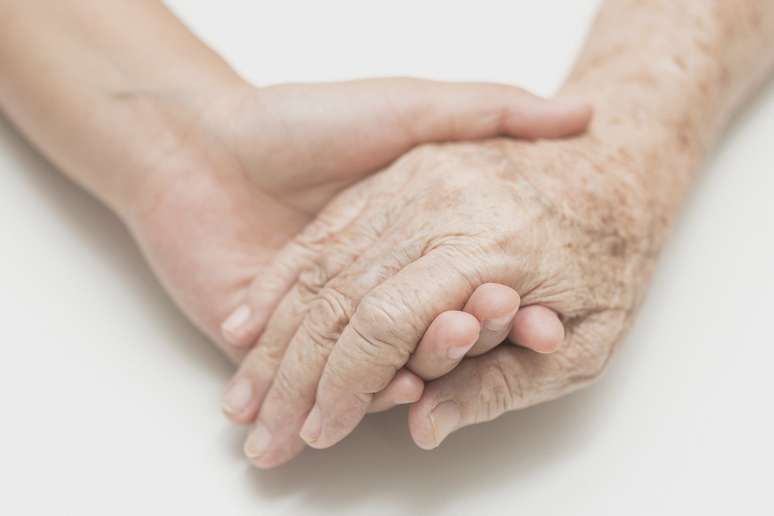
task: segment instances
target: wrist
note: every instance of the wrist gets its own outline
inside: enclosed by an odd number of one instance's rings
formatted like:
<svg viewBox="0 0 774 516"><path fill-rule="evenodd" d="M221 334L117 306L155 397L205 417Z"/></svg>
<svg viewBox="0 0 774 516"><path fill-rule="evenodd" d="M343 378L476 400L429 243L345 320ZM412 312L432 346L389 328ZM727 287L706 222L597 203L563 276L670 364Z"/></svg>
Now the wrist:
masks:
<svg viewBox="0 0 774 516"><path fill-rule="evenodd" d="M765 37L774 26L774 8L762 6L757 0L723 1L711 6L702 0L687 0L683 2L606 2L596 20L591 35L561 94L588 99L594 106L594 118L586 136L610 148L619 147L636 158L629 179L640 182L656 196L668 196L672 204L679 201L699 163L714 143L743 99L764 77L774 61L771 38Z"/></svg>
<svg viewBox="0 0 774 516"><path fill-rule="evenodd" d="M659 251L682 200L695 165L695 153L682 153L677 150L672 131L655 125L648 127L625 127L621 124L609 131L600 125L579 137L560 140L543 140L532 142L501 140L493 144L505 153L513 173L526 179L543 201L575 224L599 235L616 235L632 243L632 249L640 249L642 254L652 255Z"/></svg>
<svg viewBox="0 0 774 516"><path fill-rule="evenodd" d="M0 31L0 107L21 131L61 170L120 214L140 191L148 188L163 168L157 163L179 152L187 137L186 132L199 123L202 111L207 110L230 90L243 87L244 83L227 64L186 29L160 2L88 2L84 0L68 0L60 2L14 2L12 10L1 9L5 31ZM127 41L124 35L134 30L143 34L143 39Z"/></svg>
<svg viewBox="0 0 774 516"><path fill-rule="evenodd" d="M602 176L593 178L594 182L609 183L603 189L623 189L636 200L636 210L642 215L630 214L638 222L668 226L690 186L697 169L714 142L732 110L724 99L729 93L714 85L722 84L722 70L710 59L699 59L692 63L678 60L673 56L654 54L647 57L629 53L621 61L613 57L602 66L597 62L582 59L560 93L589 100L594 108L594 117L586 134L568 143L593 162L594 168L604 172Z"/></svg>
<svg viewBox="0 0 774 516"><path fill-rule="evenodd" d="M107 153L111 174L100 175L98 196L126 221L138 211L146 210L154 203L165 198L166 193L177 183L195 181L200 174L221 173L208 165L212 161L219 160L230 151L225 140L231 121L223 118L238 112L238 104L248 91L254 91L253 87L240 80L233 80L211 87L129 92L125 92L112 100L112 116L125 130L121 131L121 148Z"/></svg>

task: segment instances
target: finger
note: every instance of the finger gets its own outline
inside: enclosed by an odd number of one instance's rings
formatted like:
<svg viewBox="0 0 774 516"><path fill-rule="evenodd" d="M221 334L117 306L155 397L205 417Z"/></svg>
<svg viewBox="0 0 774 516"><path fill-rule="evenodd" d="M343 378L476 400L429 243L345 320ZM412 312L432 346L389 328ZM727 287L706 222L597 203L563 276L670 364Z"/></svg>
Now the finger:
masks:
<svg viewBox="0 0 774 516"><path fill-rule="evenodd" d="M275 310L283 296L295 281L300 270L313 260L316 255L308 248L300 246L295 242L291 242L280 250L269 265L258 273L252 282L245 297L242 301L223 322L221 326L221 332L226 342L235 348L244 351L250 348L257 340L263 331L271 313Z"/></svg>
<svg viewBox="0 0 774 516"><path fill-rule="evenodd" d="M493 283L487 283L477 288L466 304L464 310L476 317L482 327L478 340L473 347L466 356L476 356L484 353L501 343L507 338L520 305L520 295L513 289L504 285Z"/></svg>
<svg viewBox="0 0 774 516"><path fill-rule="evenodd" d="M258 344L243 358L233 379L223 398L223 406L225 414L236 423L250 422L255 418L259 408L275 379L276 374L284 359L291 342L299 333L305 337L308 326L302 329L302 324L310 310L315 310L319 293L330 278L346 267L354 258L354 253L343 246L332 249L317 259L314 266L304 271L299 275L299 279L279 304ZM303 352L313 352L312 348ZM252 386L249 392L246 385ZM246 398L250 391L250 399ZM320 313L318 308L314 313ZM307 359L299 358L302 362Z"/></svg>
<svg viewBox="0 0 774 516"><path fill-rule="evenodd" d="M354 261L359 252L376 237L370 233L372 226L367 231L358 225L345 229L337 238L337 244L331 246L324 254L319 254L312 264L299 274L297 280L275 310L257 344L242 360L232 381L223 398L223 411L234 422L243 424L254 420L260 406L269 390L290 343L298 331L307 313L318 298L319 293L329 280Z"/></svg>
<svg viewBox="0 0 774 516"><path fill-rule="evenodd" d="M454 368L476 342L479 337L480 328L479 321L469 313L458 311L448 311L442 313L433 320L410 359L406 367L424 380L430 380L441 376Z"/></svg>
<svg viewBox="0 0 774 516"><path fill-rule="evenodd" d="M223 410L227 417L236 423L248 423L254 420L274 380L276 372L284 357L290 343L304 319L309 305L320 287L326 274L321 272L329 267L335 267L330 259L334 255L326 255L319 263L319 268L302 273L301 279L282 300L271 318L266 330L255 347L244 357L223 397Z"/></svg>
<svg viewBox="0 0 774 516"><path fill-rule="evenodd" d="M515 314L519 307L520 298L515 290L504 285L493 283L487 283L477 288L467 302L463 312L446 312L440 315L433 322L409 361L408 368L426 380L436 379L453 369L464 356L474 356L485 352L501 343L507 338ZM464 313L468 318L460 317Z"/></svg>
<svg viewBox="0 0 774 516"><path fill-rule="evenodd" d="M253 421L274 377L277 368L310 303L324 284L346 266L365 248L376 239L381 228L372 221L366 225L360 224L362 212L367 208L379 208L379 203L366 203L367 195L359 195L352 189L341 194L284 250L277 261L285 264L295 279L288 292L278 296L281 301L268 303L263 302L269 294L261 290L261 276L255 279L244 302L252 316L243 325L238 338L248 342L255 337L259 340L255 349L242 348L243 358L223 397L222 407L225 415L235 423L243 424ZM265 275L270 275L274 269L269 268ZM273 306L277 307L267 310L260 307Z"/></svg>
<svg viewBox="0 0 774 516"><path fill-rule="evenodd" d="M551 309L538 305L532 305L522 309L515 315L510 333L511 341L521 346L540 353L553 353L560 348L565 338L565 331L564 326L556 313Z"/></svg>
<svg viewBox="0 0 774 516"><path fill-rule="evenodd" d="M526 404L534 380L546 367L538 361L545 356L534 354L525 349L509 346L501 346L483 355L466 359L451 373L428 384L422 398L409 409L409 429L416 444L423 449L434 449L452 432L466 425L485 421L498 416L507 410L519 408L519 403Z"/></svg>
<svg viewBox="0 0 774 516"><path fill-rule="evenodd" d="M420 378L406 369L401 369L395 376L387 387L382 391L375 394L368 409L369 413L383 412L399 405L404 405L418 401L421 397L425 385ZM265 456L265 450L271 442L272 438L266 427L252 429L245 443L245 454L253 459L257 466L266 469L282 464L296 457L307 445L297 436L285 442L278 458L270 461L270 457Z"/></svg>
<svg viewBox="0 0 774 516"><path fill-rule="evenodd" d="M422 380L408 370L400 370L387 387L375 395L369 408L369 413L373 413L385 411L400 405L414 403L421 398L424 386ZM272 438L266 431L253 429L245 443L245 453L249 457L254 455L256 449L261 450L265 448ZM288 461L301 453L305 445L300 438L296 438L286 445L283 454L283 460L270 465L263 461L258 465L265 469Z"/></svg>
<svg viewBox="0 0 774 516"><path fill-rule="evenodd" d="M494 419L507 411L520 409L558 396L563 393L566 379L559 371L560 367L555 355L540 355L526 349L513 346L499 346L485 355L465 359L453 372L428 384L420 401L412 405L409 412L409 429L416 444L423 449L434 449L452 432L465 426Z"/></svg>
<svg viewBox="0 0 774 516"><path fill-rule="evenodd" d="M289 140L302 142L308 153L317 154L323 151L336 159L314 162L315 173L352 182L354 173L362 175L385 166L419 144L455 140L470 140L504 136L527 138L545 138L569 136L584 131L592 117L589 103L571 99L542 99L514 86L489 83L457 83L401 78L384 78L322 84L285 84L261 90L265 105L272 106L271 116L278 116L282 119L272 125L289 129L276 132L278 140L274 145L283 145ZM292 154L285 158L291 161L274 163L279 168L306 174L310 170Z"/></svg>
<svg viewBox="0 0 774 516"><path fill-rule="evenodd" d="M279 366L261 407L252 433L262 435L263 449L253 446L249 449L251 461L260 468L270 468L290 460L304 444L298 435L303 423L313 406L318 385L330 353L361 299L373 288L402 269L407 264L420 256L423 248L421 242L406 242L403 234L391 233L366 251L344 270L322 286L304 314ZM399 368L397 366L374 393L385 389ZM362 363L363 370L368 370L370 364Z"/></svg>
<svg viewBox="0 0 774 516"><path fill-rule="evenodd" d="M270 264L262 269L251 283L243 299L221 325L221 332L227 343L237 350L245 351L254 345L266 327L270 317L283 297L297 280L301 270L309 267L319 255L332 236L342 232L354 222L366 205L364 196L359 196L350 191L346 191L337 198L311 223L295 238L281 249Z"/></svg>
<svg viewBox="0 0 774 516"><path fill-rule="evenodd" d="M452 432L465 426L491 420L509 411L516 410L554 399L591 383L602 373L608 361L613 344L600 344L598 340L602 328L609 329L613 325L619 324L619 338L623 333L625 314L615 315L613 321L607 312L588 317L575 325L564 346L557 352L550 354L540 354L519 346L499 346L484 355L467 358L450 373L434 381L427 383L420 401L412 405L409 412L409 426L413 439L420 448L429 449L436 447Z"/></svg>
<svg viewBox="0 0 774 516"><path fill-rule="evenodd" d="M451 249L441 248L408 265L399 273L372 290L360 301L354 314L341 335L327 362L317 390L316 403L304 424L301 436L309 445L318 448L331 446L350 433L362 418L374 394L384 388L399 368L405 364L428 326L443 311L460 307L473 291L472 285L479 283L478 274L470 262Z"/></svg>
<svg viewBox="0 0 774 516"><path fill-rule="evenodd" d="M453 140L467 140L489 138L501 135L527 139L563 137L583 132L591 119L591 106L582 100L566 98L550 99L541 98L515 86L490 83L464 83L442 82L412 79L387 79L374 85L383 89L385 96L389 98L399 124L409 129L413 139L413 144Z"/></svg>
<svg viewBox="0 0 774 516"><path fill-rule="evenodd" d="M259 468L268 469L280 465L296 457L305 448L305 443L297 436L284 441L280 449L275 445L274 457L268 456L265 451L272 443L273 439L268 427L256 425L251 431L245 443L244 452ZM420 399L423 391L424 384L421 379L406 369L399 371L387 387L375 395L367 412L372 413L385 411L400 405L414 403ZM302 421L305 414L301 414Z"/></svg>
<svg viewBox="0 0 774 516"><path fill-rule="evenodd" d="M464 82L444 82L406 78L384 78L348 82L331 85L342 90L334 93L348 100L352 125L369 127L385 136L396 130L403 132L404 139L397 141L408 147L431 142L478 139L504 135L523 138L544 138L568 136L583 131L590 121L592 107L586 102L575 99L547 99L536 96L518 87L503 84ZM387 123L375 124L374 116L386 119Z"/></svg>
<svg viewBox="0 0 774 516"><path fill-rule="evenodd" d="M401 369L395 376L386 388L380 392L375 394L367 411L371 413L386 411L398 405L413 403L420 399L424 388L424 383L421 378L406 369Z"/></svg>

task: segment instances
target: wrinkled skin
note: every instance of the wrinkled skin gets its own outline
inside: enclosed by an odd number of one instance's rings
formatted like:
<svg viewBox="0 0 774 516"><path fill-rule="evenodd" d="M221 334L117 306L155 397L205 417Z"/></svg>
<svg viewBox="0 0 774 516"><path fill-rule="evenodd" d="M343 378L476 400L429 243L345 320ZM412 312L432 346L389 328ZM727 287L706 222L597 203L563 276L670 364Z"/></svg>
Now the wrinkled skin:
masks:
<svg viewBox="0 0 774 516"><path fill-rule="evenodd" d="M541 355L516 346L499 346L479 356L465 359L451 371L427 384L420 400L410 407L409 424L414 441L423 448L434 448L452 431L564 394L591 382L604 368L643 297L654 262L699 163L743 100L774 70L774 4L763 0L685 1L605 1L588 40L562 92L593 101L596 114L588 135L573 140L529 143L502 142L426 147L412 152L384 172L344 192L321 214L322 230L297 244L318 256L278 308L259 343L243 362L238 375L250 376L268 392L244 449L258 467L271 467L290 460L307 444L324 449L346 436L362 417L370 399L405 363L410 369L421 349L416 347L429 323L442 311L462 308L469 293L483 284L502 283L520 294L523 307L515 316L513 329L534 306L557 311L567 331L564 345L553 354Z"/></svg>
<svg viewBox="0 0 774 516"><path fill-rule="evenodd" d="M502 134L531 137L572 135L587 126L589 107L578 103L556 107L513 87L485 84L448 84L408 79L382 79L332 84L284 85L259 90L246 85L204 96L180 100L132 98L127 101L151 112L164 122L146 174L141 193L113 202L141 245L162 282L189 317L233 359L237 360L258 334L226 343L220 331L221 323L245 296L251 283L256 283L266 316L310 257L302 248L294 247L288 260L275 260L279 250L303 229L313 235L321 222L310 226L323 206L343 189L394 160L419 143L438 140L483 138Z"/></svg>
<svg viewBox="0 0 774 516"><path fill-rule="evenodd" d="M488 245L500 250L501 264L493 265L497 275L501 269L511 270L512 286L521 293L523 305L542 304L558 311L568 333L563 347L551 355L539 355L517 347L499 347L482 356L465 360L454 372L427 385L421 400L410 409L409 424L415 442L425 448L435 447L451 432L463 426L488 421L505 413L559 397L593 382L603 372L617 344L621 342L643 298L672 213L660 205L660 196L639 181L642 165L653 160L632 160L625 145L605 144L590 136L567 142L541 142L532 146L509 142L494 145L485 165L510 197L509 215L520 221L515 229L503 232L492 226L496 239ZM638 154L647 158L657 148L639 144ZM466 149L452 152L458 162L465 162ZM662 160L658 167L667 165L668 160Z"/></svg>
<svg viewBox="0 0 774 516"><path fill-rule="evenodd" d="M301 271L314 257L296 236L311 237L330 217L317 214L337 193L423 142L454 139L474 139L503 134L518 136L559 136L583 130L589 119L589 107L578 102L562 104L540 100L516 88L490 84L449 84L407 79L382 79L331 84L284 85L258 89L243 84L199 97L181 98L132 96L121 100L134 110L148 110L154 119L162 120L155 149L148 151L149 173L136 194L114 201L165 287L188 316L236 363L254 343L263 323ZM404 370L374 403L375 411L417 400L423 387L418 377ZM252 319L247 332L221 332L221 322L248 296L252 301ZM353 206L337 209L334 224L354 216ZM236 422L248 422L255 412L244 414L223 407ZM240 400L250 395L242 389L235 393Z"/></svg>
<svg viewBox="0 0 774 516"><path fill-rule="evenodd" d="M541 305L558 312L568 332L562 349L547 356L516 347L503 345L479 357L465 359L458 369L429 385L422 400L412 408L411 430L419 446L434 447L441 431L427 421L428 403L444 398L439 388L465 377L466 391L476 402L442 414L444 420L456 419L454 423L486 421L506 411L551 399L583 386L600 374L640 300L652 263L651 226L642 209L646 201L613 168L623 165L611 150L588 137L569 141L526 143L497 141L481 144L454 144L417 148L381 173L345 190L319 217L334 230L295 243L318 256L281 303L262 338L240 368L243 374L254 374L258 382L272 382L252 434L261 436L260 450L248 439L245 452L259 465L272 466L290 459L304 447L300 436L313 447L328 447L347 435L361 420L372 398L409 361L428 325L443 311L459 309L475 289L486 282L508 285L522 296L522 306ZM260 372L273 369L282 361L273 380Z"/></svg>

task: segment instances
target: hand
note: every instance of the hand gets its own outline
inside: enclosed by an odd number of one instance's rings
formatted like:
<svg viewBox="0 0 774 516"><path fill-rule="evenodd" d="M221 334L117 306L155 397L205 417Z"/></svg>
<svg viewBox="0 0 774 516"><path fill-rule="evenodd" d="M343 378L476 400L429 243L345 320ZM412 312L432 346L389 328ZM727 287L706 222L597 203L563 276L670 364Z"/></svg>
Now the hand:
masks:
<svg viewBox="0 0 774 516"><path fill-rule="evenodd" d="M589 109L577 103L565 104L544 102L515 88L482 84L447 84L404 79L388 79L324 85L283 85L260 90L245 86L226 89L203 97L150 99L151 106L169 122L162 149L156 153L142 186L125 199L114 200L163 284L187 315L236 362L252 344L264 321L303 268L309 264L313 253L298 243L321 237L337 228L325 229L331 218L315 215L336 193L399 156L418 143L437 140L481 138L501 134L535 137L567 134L582 129L588 121ZM374 402L375 410L418 399L423 383L405 371ZM227 398L226 409L239 421L245 400L251 401L251 389L235 384ZM339 199L328 211L352 213L357 207ZM147 98L136 99L139 108L146 108ZM221 331L221 321L231 312L231 316ZM303 237L290 241L303 230Z"/></svg>
<svg viewBox="0 0 774 516"><path fill-rule="evenodd" d="M240 374L250 376L265 389L266 377L253 374L275 365L276 356L284 356L245 449L258 465L267 467L286 461L301 450L298 431L310 446L327 448L348 434L362 418L373 394L384 388L396 372L413 361L412 354L433 320L446 311L460 309L479 286L489 283L504 284L519 293L525 307L558 313L567 333L563 347L553 355L540 355L520 347L501 347L458 366L462 369L436 381L412 411L412 430L417 443L427 448L437 443L426 419L430 401L471 379L463 375L481 371L481 389L466 390L459 425L561 395L589 382L600 373L614 344L620 339L642 295L652 260L648 219L645 199L616 172L622 168L612 141L609 148L590 136L570 141L455 145L417 149L380 174L367 179L339 196L357 207L346 213L330 209L320 213L344 228L321 243L318 260L299 280L278 308L258 346L241 364Z"/></svg>
<svg viewBox="0 0 774 516"><path fill-rule="evenodd" d="M640 179L656 172L642 167L656 165L659 171L670 159L641 159L663 151L657 146L630 141L622 145L589 136L572 141L525 144L507 142L471 154L462 148L433 151L435 160L451 158L464 164L467 154L510 183L514 211L509 215L519 221L514 229L488 245L500 249L502 259L511 254L512 262L497 263L476 254L466 260L468 267L456 266L464 277L478 279L474 262L478 261L484 278L499 277L503 268L510 270L514 288L523 294L522 302L531 306L547 306L559 313L567 335L563 347L553 354L538 354L517 346L501 346L481 356L466 359L450 373L427 384L420 400L409 410L409 428L416 445L426 449L436 448L450 433L468 425L489 421L507 412L555 399L592 383L602 374L615 348L629 327L643 297L673 211ZM356 392L363 380L353 377L348 384L336 383L335 372L350 372L343 352L343 365L335 368L331 359L318 391L317 402ZM347 432L346 427L320 443L326 446ZM677 157L672 163L689 169L689 162ZM504 222L492 217L493 227ZM491 216L481 212L481 220ZM472 240L469 253L476 247Z"/></svg>

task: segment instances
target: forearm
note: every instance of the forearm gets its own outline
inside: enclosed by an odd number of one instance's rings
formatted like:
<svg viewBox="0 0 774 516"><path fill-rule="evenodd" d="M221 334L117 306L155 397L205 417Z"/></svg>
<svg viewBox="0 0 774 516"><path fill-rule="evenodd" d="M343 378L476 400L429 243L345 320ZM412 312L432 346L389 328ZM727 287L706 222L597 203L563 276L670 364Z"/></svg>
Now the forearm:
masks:
<svg viewBox="0 0 774 516"><path fill-rule="evenodd" d="M603 5L584 49L563 91L589 99L595 104L595 118L589 136L634 147L636 141L653 143L654 152L661 152L662 156L649 156L650 163L640 163L639 173L648 175L649 181L669 185L670 202L678 203L688 185L693 170L745 98L763 82L774 65L774 3L769 0L650 0L607 0Z"/></svg>
<svg viewBox="0 0 774 516"><path fill-rule="evenodd" d="M0 108L59 168L114 208L149 178L141 177L167 154L172 154L181 136L172 128L188 122L179 118L196 118L196 106L207 102L207 92L223 85L239 84L239 80L224 62L196 38L159 2L151 0L117 0L106 2L67 0L53 2L33 0L0 0Z"/></svg>
<svg viewBox="0 0 774 516"><path fill-rule="evenodd" d="M767 0L649 0L606 0L562 93L587 99L594 105L594 119L586 134L562 144L562 162L550 170L533 170L531 180L547 201L598 234L616 234L633 243L643 255L654 256L659 252L698 167L731 116L738 110L746 96L764 81L774 64L774 2ZM528 145L505 142L509 157L519 169L530 170L531 157L553 147L551 142Z"/></svg>
<svg viewBox="0 0 774 516"><path fill-rule="evenodd" d="M569 91L599 100L597 122L601 127L625 116L641 121L650 121L680 127L689 137L706 142L712 139L748 93L761 83L774 64L774 3L768 0L687 0L676 2L669 0L607 0L603 4L586 44L565 87Z"/></svg>

